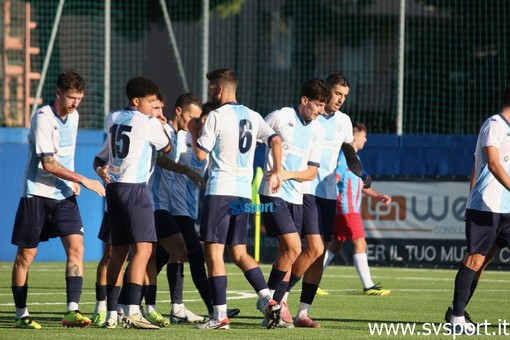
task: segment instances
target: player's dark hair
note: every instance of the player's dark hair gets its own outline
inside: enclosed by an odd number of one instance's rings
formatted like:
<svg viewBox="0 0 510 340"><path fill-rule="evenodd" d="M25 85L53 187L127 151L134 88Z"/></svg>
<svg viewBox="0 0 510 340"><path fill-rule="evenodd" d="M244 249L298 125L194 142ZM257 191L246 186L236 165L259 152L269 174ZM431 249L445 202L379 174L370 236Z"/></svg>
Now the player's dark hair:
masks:
<svg viewBox="0 0 510 340"><path fill-rule="evenodd" d="M350 85L346 77L338 73L333 73L326 78L325 82L325 86L329 89L333 88L336 85L342 86L351 88L350 87Z"/></svg>
<svg viewBox="0 0 510 340"><path fill-rule="evenodd" d="M510 84L507 84L504 89L503 92L503 107L510 107Z"/></svg>
<svg viewBox="0 0 510 340"><path fill-rule="evenodd" d="M367 127L362 123L358 122L354 122L353 125L353 133L365 131L363 132L367 132Z"/></svg>
<svg viewBox="0 0 510 340"><path fill-rule="evenodd" d="M125 89L128 100L132 100L134 98L141 98L146 97L152 95L157 95L155 96L161 95L160 89L156 83L149 79L142 77L136 77L129 80L126 85Z"/></svg>
<svg viewBox="0 0 510 340"><path fill-rule="evenodd" d="M330 92L325 86L323 79L313 78L306 81L301 88L301 97L305 96L310 100L318 100L324 102L329 98Z"/></svg>
<svg viewBox="0 0 510 340"><path fill-rule="evenodd" d="M160 93L156 94L158 100L162 102L163 103L165 103L166 97L163 93L159 92Z"/></svg>
<svg viewBox="0 0 510 340"><path fill-rule="evenodd" d="M219 68L221 69L217 69L207 72L206 77L210 82L217 83L222 84L220 85L231 84L235 86L236 88L238 84L238 80L236 74L232 69L224 68Z"/></svg>
<svg viewBox="0 0 510 340"><path fill-rule="evenodd" d="M210 101L209 101L202 104L202 112L200 116L200 118L202 118L208 115L211 111L215 109L215 108L214 104Z"/></svg>
<svg viewBox="0 0 510 340"><path fill-rule="evenodd" d="M82 76L73 70L67 70L60 74L57 80L57 88L62 91L66 92L70 90L76 90L80 92L85 92L85 88L86 84Z"/></svg>
<svg viewBox="0 0 510 340"><path fill-rule="evenodd" d="M199 100L197 96L191 93L184 93L179 96L176 101L174 109L180 106L183 110L193 104L199 107L201 106Z"/></svg>

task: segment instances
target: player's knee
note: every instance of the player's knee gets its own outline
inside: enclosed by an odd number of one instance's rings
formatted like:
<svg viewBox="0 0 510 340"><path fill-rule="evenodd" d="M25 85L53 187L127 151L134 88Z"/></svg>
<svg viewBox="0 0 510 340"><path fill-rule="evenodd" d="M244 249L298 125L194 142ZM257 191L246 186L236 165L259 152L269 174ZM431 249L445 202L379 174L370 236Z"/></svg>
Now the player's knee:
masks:
<svg viewBox="0 0 510 340"><path fill-rule="evenodd" d="M287 256L288 257L294 261L301 253L302 251L300 244L299 246L295 245L292 245L286 249L285 252Z"/></svg>
<svg viewBox="0 0 510 340"><path fill-rule="evenodd" d="M486 257L484 255L478 254L468 254L465 259L464 264L465 266L474 271L478 271L483 265Z"/></svg>
<svg viewBox="0 0 510 340"><path fill-rule="evenodd" d="M30 266L35 258L36 253L34 252L18 252L14 262L14 266L19 266L27 268Z"/></svg>

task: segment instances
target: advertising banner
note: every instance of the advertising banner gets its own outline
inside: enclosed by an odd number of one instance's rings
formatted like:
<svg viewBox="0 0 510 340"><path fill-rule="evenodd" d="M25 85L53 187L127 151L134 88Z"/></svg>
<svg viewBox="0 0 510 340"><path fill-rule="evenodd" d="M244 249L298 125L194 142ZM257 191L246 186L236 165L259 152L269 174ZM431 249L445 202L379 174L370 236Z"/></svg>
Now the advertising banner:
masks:
<svg viewBox="0 0 510 340"><path fill-rule="evenodd" d="M366 234L368 259L373 264L400 266L457 268L464 257L466 250L464 217L469 187L469 183L465 181L442 181L425 180L421 181L373 181L373 188L383 194L392 196L392 202L388 207L377 200L364 195L362 201L361 212ZM261 262L272 262L277 252L277 240L262 234L261 243ZM491 265L494 268L505 268L510 269L510 251L506 248L499 251ZM352 264L352 246L348 242L334 260L336 264Z"/></svg>

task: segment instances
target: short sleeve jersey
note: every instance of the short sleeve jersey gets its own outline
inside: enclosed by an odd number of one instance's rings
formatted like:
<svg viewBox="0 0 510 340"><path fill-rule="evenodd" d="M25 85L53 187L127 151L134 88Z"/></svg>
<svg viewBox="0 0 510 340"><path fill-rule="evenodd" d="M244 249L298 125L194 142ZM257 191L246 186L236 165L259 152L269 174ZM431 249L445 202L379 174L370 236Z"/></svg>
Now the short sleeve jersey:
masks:
<svg viewBox="0 0 510 340"><path fill-rule="evenodd" d="M320 143L322 132L320 125L315 121L305 122L297 110L297 107L286 107L269 114L265 119L269 126L275 130L282 140L282 169L289 171L299 171L306 170L309 165L320 167L321 154ZM279 193L274 194L269 191L269 183L263 178L259 189L259 193L268 196L277 196L290 203L297 204L302 204L303 200L303 183L293 180L284 180ZM273 165L273 160L267 149L266 151L266 170L269 171Z"/></svg>
<svg viewBox="0 0 510 340"><path fill-rule="evenodd" d="M311 181L303 182L303 187L304 193L314 195L321 198L335 200L337 195L335 175L335 171L337 166L338 156L343 143L351 143L353 140L353 129L350 117L340 111L328 115L319 115L317 121L321 126L324 132L321 144L321 156L320 167L317 175L315 179Z"/></svg>
<svg viewBox="0 0 510 340"><path fill-rule="evenodd" d="M510 213L510 193L494 176L489 170L486 155L485 148L491 146L499 150L500 163L508 174L510 174L510 123L501 114L496 114L487 119L483 124L480 130L476 145L474 172L475 183L469 195L466 207L469 209L499 213Z"/></svg>
<svg viewBox="0 0 510 340"><path fill-rule="evenodd" d="M169 138L163 129L159 121L131 108L121 110L113 111L105 118L105 130L107 134L107 139L109 154L108 168L112 182L131 183L143 183L148 181L152 166L153 150L160 151L166 148L170 143Z"/></svg>
<svg viewBox="0 0 510 340"><path fill-rule="evenodd" d="M359 213L361 204L362 194L362 188L363 184L361 179L357 176L348 168L345 156L343 152L340 152L336 170L336 178L338 179L337 188L338 192L337 201L337 214Z"/></svg>
<svg viewBox="0 0 510 340"><path fill-rule="evenodd" d="M210 112L202 129L202 133L197 142L199 148L210 154L209 177L206 190L206 195L217 195L234 196L246 198L251 198L251 183L253 176L253 165L254 153L257 140L261 140L268 145L275 132L264 121L260 114L238 103L228 103L215 110Z"/></svg>
<svg viewBox="0 0 510 340"><path fill-rule="evenodd" d="M187 216L197 220L199 191L191 180L186 175L175 172L174 176L173 189L171 192L171 214L178 216ZM194 171L203 176L205 171L207 160L199 161L195 155L192 148L192 141L191 134L187 131L182 130L177 133L176 162L190 168Z"/></svg>
<svg viewBox="0 0 510 340"><path fill-rule="evenodd" d="M69 170L74 171L74 157L79 118L79 113L75 111L69 114L64 121L58 114L53 104L49 104L42 107L35 112L31 119L28 137L28 160L24 176L22 192L22 196L27 198L35 196L39 196L54 199L61 200L74 195L72 182L67 180L62 179L44 170L39 157L48 156L54 156L55 160Z"/></svg>

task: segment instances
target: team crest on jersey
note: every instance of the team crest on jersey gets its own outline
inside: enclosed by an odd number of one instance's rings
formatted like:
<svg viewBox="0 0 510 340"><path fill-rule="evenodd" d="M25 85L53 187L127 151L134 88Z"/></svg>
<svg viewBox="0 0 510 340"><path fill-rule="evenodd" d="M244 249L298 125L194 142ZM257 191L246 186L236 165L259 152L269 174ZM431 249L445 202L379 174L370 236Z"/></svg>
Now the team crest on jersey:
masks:
<svg viewBox="0 0 510 340"><path fill-rule="evenodd" d="M292 127L294 127L294 124L291 122L290 121L287 125L287 126Z"/></svg>

